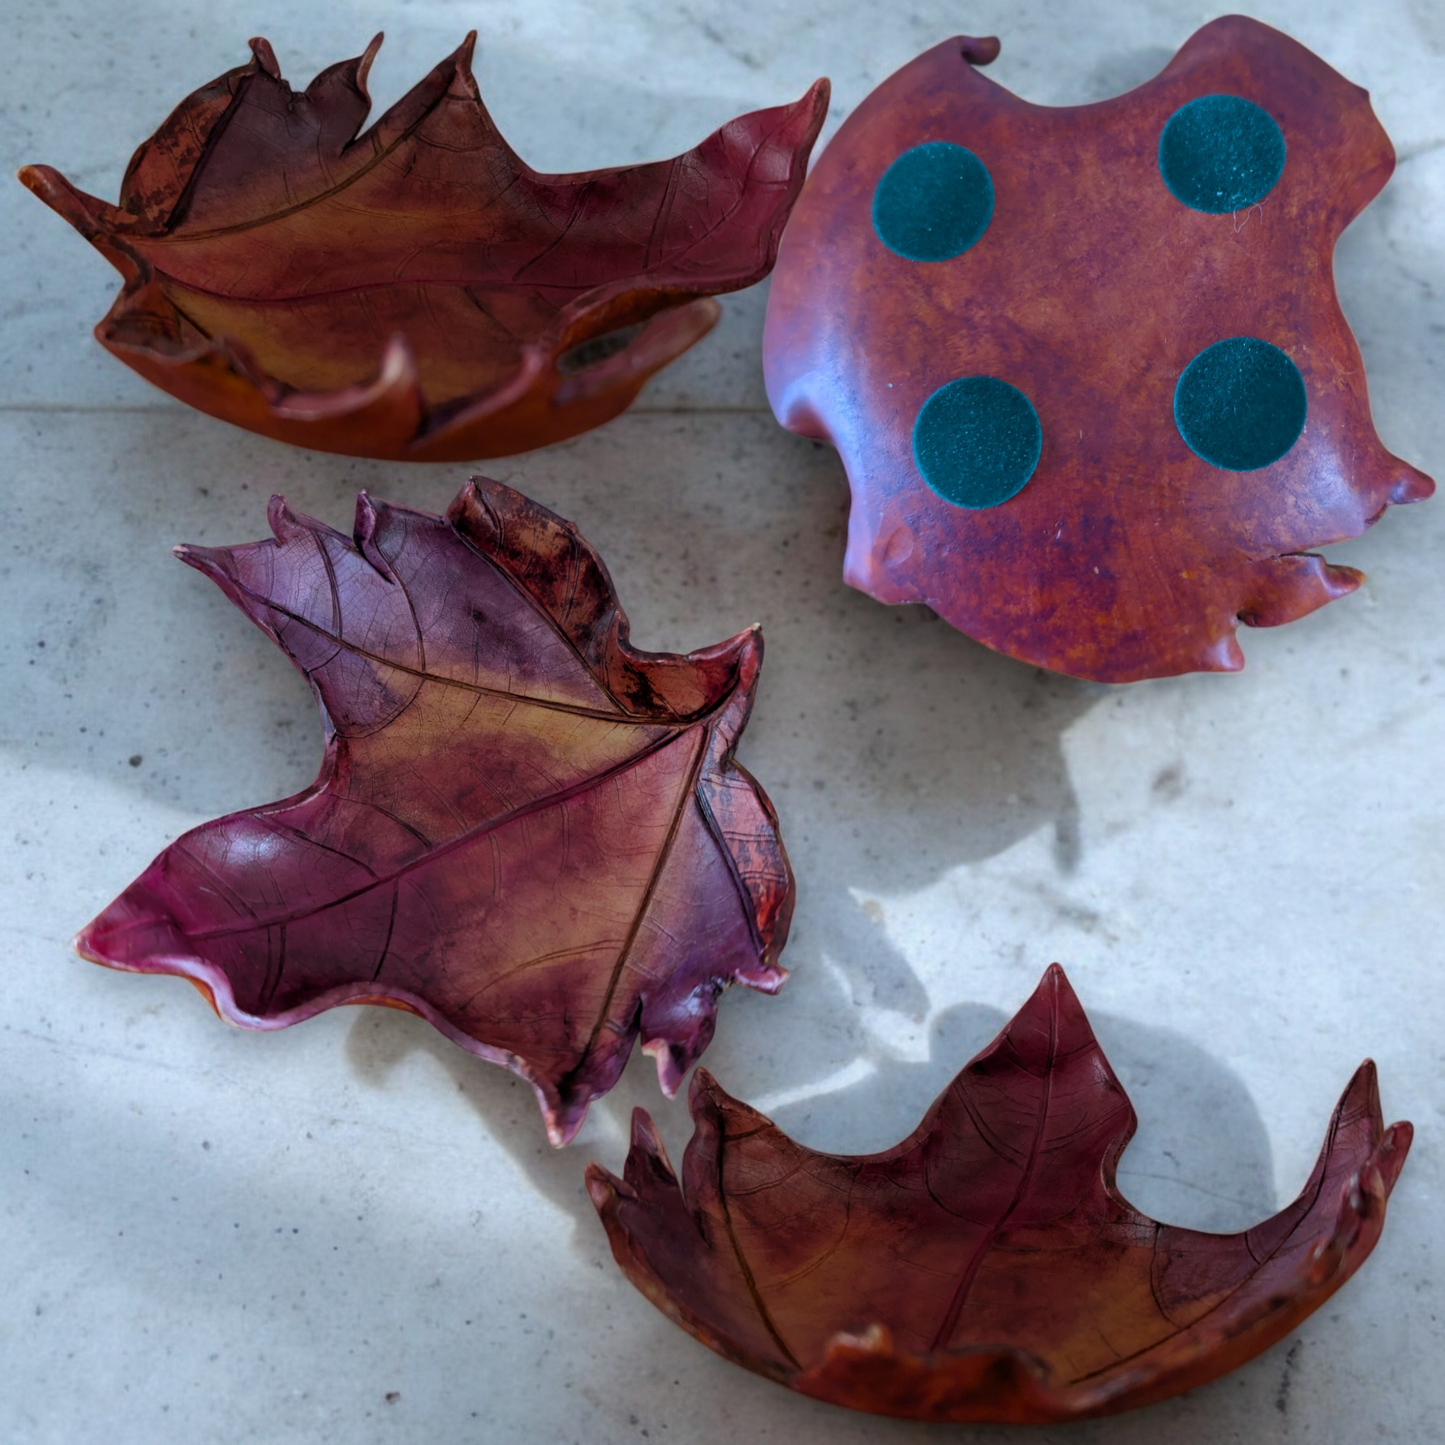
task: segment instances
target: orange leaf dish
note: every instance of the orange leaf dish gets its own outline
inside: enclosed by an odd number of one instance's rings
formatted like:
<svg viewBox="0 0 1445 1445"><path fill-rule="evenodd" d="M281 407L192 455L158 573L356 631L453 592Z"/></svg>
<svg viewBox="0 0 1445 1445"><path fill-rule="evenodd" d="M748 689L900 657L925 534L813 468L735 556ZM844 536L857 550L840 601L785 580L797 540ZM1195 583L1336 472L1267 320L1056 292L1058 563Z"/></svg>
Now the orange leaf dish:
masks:
<svg viewBox="0 0 1445 1445"><path fill-rule="evenodd" d="M1055 965L1009 1027L959 1074L908 1139L888 1152L862 1157L831 1156L802 1147L699 1071L690 1090L695 1132L685 1157L681 1190L646 1114L637 1110L624 1180L589 1165L588 1185L620 1265L637 1288L677 1323L722 1355L807 1395L873 1413L939 1421L1053 1422L1103 1415L1165 1399L1223 1375L1285 1336L1347 1280L1373 1249L1412 1136L1409 1123L1383 1128L1373 1064L1360 1067L1334 1114L1319 1161L1297 1201L1240 1235L1218 1235L1159 1224L1136 1211L1116 1190L1115 1170L1136 1118L1061 970Z"/></svg>
<svg viewBox="0 0 1445 1445"><path fill-rule="evenodd" d="M187 97L130 161L116 206L85 194L48 166L25 167L19 178L86 237L123 274L125 286L95 332L102 345L160 388L204 412L268 436L317 450L376 458L439 461L508 455L552 443L598 426L629 406L648 377L703 337L720 314L712 295L752 285L767 275L828 104L828 83L820 80L795 104L744 115L672 161L553 177L529 169L503 140L483 105L470 66L474 35L367 130L367 73L381 36L360 57L329 67L300 93L284 81L269 43L252 40L253 59Z"/></svg>

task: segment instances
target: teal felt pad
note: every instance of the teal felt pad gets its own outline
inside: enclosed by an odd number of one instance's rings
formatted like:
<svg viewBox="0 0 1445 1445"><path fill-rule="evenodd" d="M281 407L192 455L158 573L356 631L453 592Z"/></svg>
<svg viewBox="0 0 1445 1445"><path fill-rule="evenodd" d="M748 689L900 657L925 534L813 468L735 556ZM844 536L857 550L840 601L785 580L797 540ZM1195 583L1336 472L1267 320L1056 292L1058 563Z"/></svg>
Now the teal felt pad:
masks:
<svg viewBox="0 0 1445 1445"><path fill-rule="evenodd" d="M898 157L886 171L875 190L872 217L876 234L893 252L913 261L934 262L953 258L973 246L987 230L993 212L994 192L989 172L980 159L968 148L947 142L929 142L913 148Z"/></svg>
<svg viewBox="0 0 1445 1445"><path fill-rule="evenodd" d="M1025 393L995 377L972 376L951 381L933 393L920 410L913 430L913 449L918 468L932 490L949 502L971 510L995 507L1017 494L1032 476L1041 455L1042 431L1036 411Z"/></svg>
<svg viewBox="0 0 1445 1445"><path fill-rule="evenodd" d="M1174 407L1175 422L1186 444L1207 463L1230 471L1248 471L1264 467L1284 456L1299 438L1306 419L1307 399L1304 381L1294 362L1282 350L1258 338L1242 336L1221 340L1197 354L1181 374L1175 390Z"/></svg>
<svg viewBox="0 0 1445 1445"><path fill-rule="evenodd" d="M1278 125L1263 108L1239 96L1214 93L1197 99L1176 110L1162 129L1158 151L1158 163L1163 180L1174 197L1194 210L1216 214L1233 212L1263 200L1281 176L1286 160L1286 142Z"/></svg>

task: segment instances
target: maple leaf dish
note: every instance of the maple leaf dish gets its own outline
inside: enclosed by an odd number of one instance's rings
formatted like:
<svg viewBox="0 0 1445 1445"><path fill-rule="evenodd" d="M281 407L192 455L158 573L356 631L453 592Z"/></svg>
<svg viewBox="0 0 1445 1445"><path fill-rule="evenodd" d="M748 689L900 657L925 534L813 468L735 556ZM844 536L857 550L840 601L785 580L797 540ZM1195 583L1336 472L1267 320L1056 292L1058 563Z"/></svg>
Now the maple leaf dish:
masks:
<svg viewBox="0 0 1445 1445"><path fill-rule="evenodd" d="M1289 37L1246 17L1228 16L1198 30L1159 75L1126 94L1093 104L1053 108L1027 102L990 81L980 70L1000 53L997 38L956 37L913 59L854 108L819 158L790 220L771 283L763 349L768 395L782 425L838 448L851 488L844 580L884 603L922 602L973 639L1029 663L1091 680L1114 682L1243 667L1238 627L1286 624L1359 587L1363 576L1310 550L1363 533L1390 505L1428 498L1433 481L1385 449L1372 424L1361 355L1335 293L1331 256L1340 234L1387 182L1395 153L1364 92Z"/></svg>
<svg viewBox="0 0 1445 1445"><path fill-rule="evenodd" d="M26 166L20 180L77 229L121 272L125 285L95 334L104 347L153 383L199 410L276 439L325 452L432 462L502 456L552 443L604 423L629 405L647 378L701 338L720 315L712 295L749 286L767 275L829 101L824 79L794 104L743 115L673 160L565 176L537 174L510 149L483 106L470 65L474 35L365 131L368 73L381 36L359 58L331 66L300 93L285 83L269 43L254 39L252 60L189 95L133 157L116 206L87 195L49 166Z"/></svg>
<svg viewBox="0 0 1445 1445"><path fill-rule="evenodd" d="M603 563L570 524L499 483L474 478L443 517L360 498L350 538L271 499L272 540L228 548L179 547L178 556L207 575L291 658L315 692L327 733L319 778L296 796L208 822L177 839L78 936L84 957L123 970L181 975L196 984L225 1019L248 1028L279 1029L340 1004L377 1003L414 1011L470 1052L509 1067L534 1085L552 1142L570 1141L593 1098L613 1086L639 1037L669 1095L713 1036L718 997L731 982L774 993L787 976L776 960L787 936L794 886L770 801L732 754L753 702L763 648L757 628L687 656L636 651Z"/></svg>
<svg viewBox="0 0 1445 1445"><path fill-rule="evenodd" d="M673 1320L726 1358L808 1395L855 1409L923 1420L1046 1423L1108 1414L1165 1399L1232 1370L1290 1332L1353 1274L1380 1238L1388 1198L1412 1141L1409 1123L1383 1127L1373 1064L1362 1065L1335 1110L1319 1160L1298 1199L1273 1217L1238 1235L1211 1234L1157 1223L1136 1211L1115 1188L1115 1168L1135 1128L1135 1115L1061 969L1053 965L1031 999L994 1042L965 1067L906 1141L881 1154L849 1158L806 1149L699 1071L690 1087L694 1130L679 1185L648 1116L637 1110L624 1178L590 1164L588 1185L619 1264L638 1290Z"/></svg>

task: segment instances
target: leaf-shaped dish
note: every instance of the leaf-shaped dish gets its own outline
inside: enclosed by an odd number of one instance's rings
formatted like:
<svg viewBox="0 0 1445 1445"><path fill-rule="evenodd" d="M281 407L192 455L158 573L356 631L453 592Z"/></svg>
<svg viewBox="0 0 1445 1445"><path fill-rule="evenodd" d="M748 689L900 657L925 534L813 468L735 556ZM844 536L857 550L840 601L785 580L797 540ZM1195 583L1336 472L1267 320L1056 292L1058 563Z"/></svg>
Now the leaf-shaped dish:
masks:
<svg viewBox="0 0 1445 1445"><path fill-rule="evenodd" d="M182 975L195 983L224 1018L249 1028L280 1028L342 1003L384 1003L417 1012L469 1051L509 1067L534 1084L554 1144L571 1139L591 1099L615 1084L639 1033L668 1095L713 1036L717 997L731 981L774 993L788 975L777 963L792 912L792 879L769 800L731 756L752 704L763 648L757 628L688 656L637 652L603 563L570 524L501 484L474 478L443 517L358 498L354 539L271 501L272 540L228 548L179 547L180 558L209 575L308 677L327 728L319 778L300 795L203 824L172 843L76 940L83 956L115 968Z"/></svg>
<svg viewBox="0 0 1445 1445"><path fill-rule="evenodd" d="M854 108L815 166L786 231L770 291L764 346L768 395L783 426L838 447L852 489L844 580L885 603L924 602L960 630L997 650L1060 672L1111 682L1243 666L1237 627L1285 624L1358 587L1362 575L1308 550L1362 533L1390 505L1430 496L1432 480L1384 450L1371 421L1361 355L1336 298L1330 258L1340 233L1387 182L1395 155L1363 92L1284 34L1234 15L1205 25L1146 85L1101 103L1055 109L1032 104L995 85L978 69L998 55L998 40L957 37L914 59Z"/></svg>
<svg viewBox="0 0 1445 1445"><path fill-rule="evenodd" d="M1115 1170L1136 1119L1058 965L999 1038L965 1067L907 1140L885 1153L863 1157L830 1156L802 1147L699 1071L690 1087L695 1133L685 1156L681 1191L646 1113L637 1110L624 1181L591 1164L587 1182L618 1262L638 1289L677 1323L725 1357L807 1394L860 1410L937 1421L1052 1422L1106 1414L1158 1401L1218 1377L1283 1337L1345 1281L1373 1249L1412 1136L1409 1123L1383 1130L1373 1064L1362 1065L1335 1111L1321 1157L1297 1201L1244 1234L1216 1235L1161 1225L1136 1212L1116 1191Z"/></svg>
<svg viewBox="0 0 1445 1445"><path fill-rule="evenodd" d="M798 103L741 116L674 160L575 175L538 175L515 156L484 109L470 67L474 35L362 135L369 104L365 78L381 37L360 58L331 66L298 94L283 80L269 43L253 40L253 60L188 96L130 162L116 207L83 193L48 166L27 166L19 178L107 256L125 278L124 288L95 332L102 345L158 386L198 409L265 435L314 449L369 457L435 461L507 455L555 442L603 423L628 406L646 379L709 331L719 313L710 295L751 285L767 275L828 104L828 84L821 79Z"/></svg>

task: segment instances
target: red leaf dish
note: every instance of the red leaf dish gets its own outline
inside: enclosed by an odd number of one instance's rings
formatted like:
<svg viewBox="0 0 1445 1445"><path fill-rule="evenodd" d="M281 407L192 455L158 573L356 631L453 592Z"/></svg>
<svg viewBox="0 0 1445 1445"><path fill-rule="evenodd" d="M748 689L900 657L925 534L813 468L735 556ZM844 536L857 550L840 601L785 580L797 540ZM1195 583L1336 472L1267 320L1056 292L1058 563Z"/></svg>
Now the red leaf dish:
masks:
<svg viewBox="0 0 1445 1445"><path fill-rule="evenodd" d="M768 798L731 756L753 701L763 646L757 629L689 656L637 652L602 562L571 525L501 484L475 478L442 517L359 498L353 539L271 501L272 540L228 548L179 547L178 556L211 577L308 677L327 725L324 761L316 783L292 798L211 821L175 841L76 940L83 956L115 968L182 975L198 985L225 1019L250 1028L280 1028L342 1003L383 1003L415 1011L472 1053L510 1067L535 1086L553 1143L566 1143L580 1125L590 1099L614 1085L639 1034L669 1095L712 1037L717 996L732 981L773 993L787 976L777 963L792 909L792 879Z"/></svg>
<svg viewBox="0 0 1445 1445"><path fill-rule="evenodd" d="M1363 92L1289 37L1239 15L1207 24L1146 85L1098 104L1050 109L1016 98L979 71L999 53L998 40L957 37L912 60L854 109L819 159L789 223L771 285L764 346L768 395L783 426L838 448L852 489L844 580L884 603L924 602L968 636L1029 663L1109 683L1243 666L1237 627L1285 624L1358 587L1363 577L1308 550L1360 534L1390 505L1430 496L1434 483L1383 448L1370 418L1362 358L1335 295L1331 258L1338 236L1387 182L1395 155ZM968 432L984 411L949 399L954 383L1010 398L1020 431ZM1231 192L1191 193L1191 164L1197 172L1245 177ZM1242 346L1249 352L1235 379L1208 365ZM954 155L959 166L929 181L928 156ZM1221 123L1192 125L1221 107Z"/></svg>
<svg viewBox="0 0 1445 1445"><path fill-rule="evenodd" d="M820 81L797 103L735 118L693 150L670 161L574 175L541 175L526 166L501 137L481 101L470 67L473 36L365 132L368 72L380 35L360 58L331 66L299 94L283 80L269 43L253 40L253 60L188 96L129 163L117 207L81 192L49 166L26 167L20 179L115 264L126 284L95 333L103 346L161 388L202 411L283 441L334 453L425 461L500 456L542 446L599 425L627 407L648 377L702 337L720 314L710 295L751 285L767 275L828 103L828 82Z"/></svg>
<svg viewBox="0 0 1445 1445"><path fill-rule="evenodd" d="M1413 1133L1407 1122L1383 1129L1373 1064L1362 1065L1334 1113L1321 1157L1297 1201L1244 1234L1216 1235L1161 1225L1133 1210L1115 1188L1115 1167L1135 1127L1135 1116L1060 968L1053 966L1034 995L994 1043L967 1065L907 1140L885 1153L862 1157L831 1156L802 1147L699 1071L690 1088L695 1133L686 1153L681 1191L646 1113L637 1110L624 1180L590 1164L587 1182L618 1262L638 1289L683 1328L729 1359L809 1395L860 1410L935 1421L1053 1422L1107 1414L1165 1399L1235 1368L1285 1335L1347 1280L1374 1247Z"/></svg>

